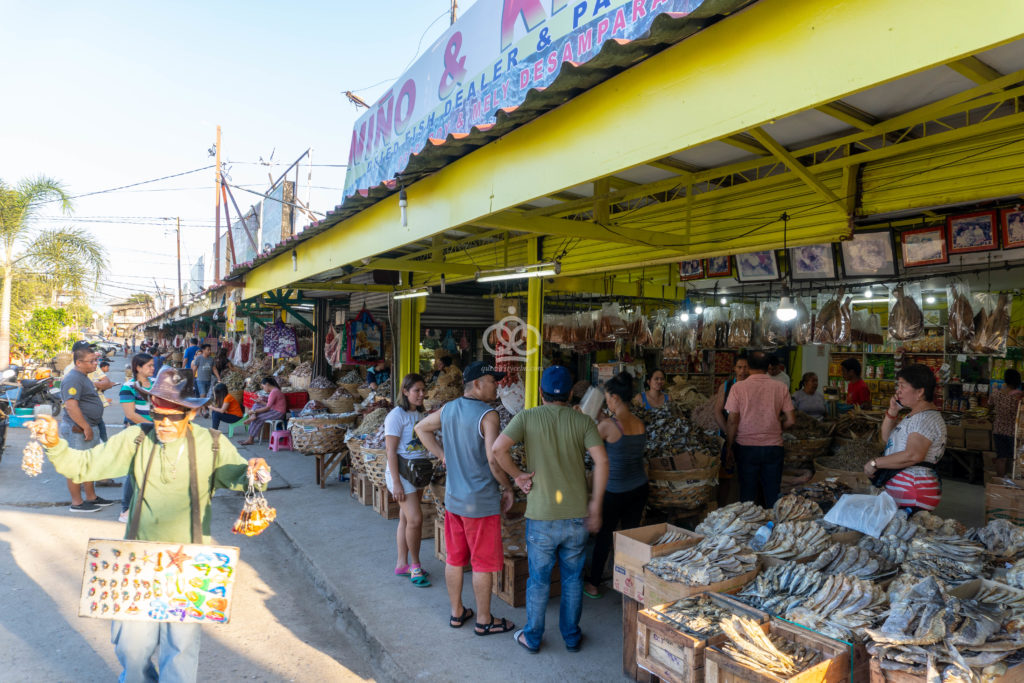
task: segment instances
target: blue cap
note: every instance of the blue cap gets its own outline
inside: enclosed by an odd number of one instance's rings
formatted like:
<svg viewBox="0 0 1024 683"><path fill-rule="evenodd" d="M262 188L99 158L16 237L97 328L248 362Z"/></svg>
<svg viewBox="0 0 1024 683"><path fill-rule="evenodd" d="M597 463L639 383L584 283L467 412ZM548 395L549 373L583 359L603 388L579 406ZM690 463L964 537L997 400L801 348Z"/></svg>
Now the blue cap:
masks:
<svg viewBox="0 0 1024 683"><path fill-rule="evenodd" d="M568 397L572 389L573 381L569 371L566 367L558 365L553 365L545 369L542 375L541 382L541 389L543 393L558 396L563 396Z"/></svg>

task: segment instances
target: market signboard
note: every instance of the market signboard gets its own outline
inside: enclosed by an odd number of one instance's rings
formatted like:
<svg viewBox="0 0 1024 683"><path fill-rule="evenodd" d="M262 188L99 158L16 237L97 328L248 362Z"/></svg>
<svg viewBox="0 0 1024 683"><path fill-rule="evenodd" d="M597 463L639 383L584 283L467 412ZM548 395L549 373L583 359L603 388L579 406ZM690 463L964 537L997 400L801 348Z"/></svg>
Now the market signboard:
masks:
<svg viewBox="0 0 1024 683"><path fill-rule="evenodd" d="M448 134L468 133L473 126L495 123L496 110L521 105L530 89L547 87L557 76L563 63L583 64L597 55L606 40L634 40L645 35L659 14L687 15L701 6L705 0L631 0L614 4L609 0L478 0L356 123L352 135L344 196L379 185L405 168L411 155L422 151L429 138L444 139Z"/></svg>

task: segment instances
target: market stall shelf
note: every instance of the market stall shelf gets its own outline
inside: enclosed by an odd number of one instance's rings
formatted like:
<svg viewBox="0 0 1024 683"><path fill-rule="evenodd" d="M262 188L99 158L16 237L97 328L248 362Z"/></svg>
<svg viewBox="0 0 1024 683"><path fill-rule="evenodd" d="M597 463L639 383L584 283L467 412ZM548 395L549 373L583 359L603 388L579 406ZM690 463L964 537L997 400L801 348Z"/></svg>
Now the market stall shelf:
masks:
<svg viewBox="0 0 1024 683"><path fill-rule="evenodd" d="M816 652L818 661L806 669L790 677L782 677L749 666L736 660L719 646L708 646L705 655L705 682L710 683L838 683L850 680L851 653L847 644L773 617L761 627L764 632L773 637L808 648Z"/></svg>

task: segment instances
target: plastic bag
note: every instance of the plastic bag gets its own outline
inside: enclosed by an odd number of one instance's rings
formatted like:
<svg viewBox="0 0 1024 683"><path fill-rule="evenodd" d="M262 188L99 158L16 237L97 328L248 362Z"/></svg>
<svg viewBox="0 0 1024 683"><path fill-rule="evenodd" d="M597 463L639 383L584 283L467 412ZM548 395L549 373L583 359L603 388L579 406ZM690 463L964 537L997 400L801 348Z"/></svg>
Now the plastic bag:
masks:
<svg viewBox="0 0 1024 683"><path fill-rule="evenodd" d="M968 347L973 353L1004 356L1006 352L1007 340L1009 334L1012 294L975 293L973 297L975 314L974 323L975 330Z"/></svg>
<svg viewBox="0 0 1024 683"><path fill-rule="evenodd" d="M876 495L860 494L844 494L824 517L825 521L852 529L877 538L893 518L899 511L894 499L886 493Z"/></svg>
<svg viewBox="0 0 1024 683"><path fill-rule="evenodd" d="M814 325L814 343L823 344L848 345L852 340L852 318L850 308L851 297L841 289L835 294L819 294L818 305L818 311Z"/></svg>
<svg viewBox="0 0 1024 683"><path fill-rule="evenodd" d="M905 341L918 339L924 336L924 318L922 304L921 283L898 284L890 295L889 305L888 331L890 338L896 341Z"/></svg>
<svg viewBox="0 0 1024 683"><path fill-rule="evenodd" d="M596 422L603 406L605 398L602 390L591 385L586 391L580 403L580 410Z"/></svg>
<svg viewBox="0 0 1024 683"><path fill-rule="evenodd" d="M753 304L734 303L729 307L730 319L729 330L727 338L727 348L745 348L751 344L756 310Z"/></svg>
<svg viewBox="0 0 1024 683"><path fill-rule="evenodd" d="M760 318L758 327L759 331L757 342L762 346L768 348L775 348L786 345L789 335L789 323L779 320L776 314L778 307L777 302L770 301L760 303Z"/></svg>
<svg viewBox="0 0 1024 683"><path fill-rule="evenodd" d="M975 316L973 306L971 302L971 294L969 286L965 283L954 283L947 286L948 326L949 345L964 349L974 335L975 329Z"/></svg>
<svg viewBox="0 0 1024 683"><path fill-rule="evenodd" d="M596 337L598 341L613 341L615 337L624 336L627 332L627 328L620 312L618 304L614 303L603 303L599 316Z"/></svg>
<svg viewBox="0 0 1024 683"><path fill-rule="evenodd" d="M705 309L702 315L700 333L699 346L704 349L721 348L726 348L729 313L729 309L722 307L711 307Z"/></svg>
<svg viewBox="0 0 1024 683"><path fill-rule="evenodd" d="M807 345L813 343L814 339L814 317L811 312L812 304L810 297L794 297L794 306L797 312L797 316L793 322L793 345Z"/></svg>

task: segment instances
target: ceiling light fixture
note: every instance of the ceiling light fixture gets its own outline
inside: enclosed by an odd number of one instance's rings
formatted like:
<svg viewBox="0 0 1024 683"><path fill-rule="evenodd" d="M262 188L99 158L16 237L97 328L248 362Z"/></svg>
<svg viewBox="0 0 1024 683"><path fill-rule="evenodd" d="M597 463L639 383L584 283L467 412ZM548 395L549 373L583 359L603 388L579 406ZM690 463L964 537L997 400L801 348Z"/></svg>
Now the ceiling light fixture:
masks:
<svg viewBox="0 0 1024 683"><path fill-rule="evenodd" d="M408 290L397 292L393 295L393 299L397 300L421 297L425 297L431 294L430 288L420 288L418 289Z"/></svg>
<svg viewBox="0 0 1024 683"><path fill-rule="evenodd" d="M554 276L560 274L561 268L559 262L556 261L525 266L485 271L478 271L476 281L481 283L507 280Z"/></svg>
<svg viewBox="0 0 1024 683"><path fill-rule="evenodd" d="M698 303L694 310L695 315L700 315L703 313L704 309L702 305Z"/></svg>
<svg viewBox="0 0 1024 683"><path fill-rule="evenodd" d="M872 299L874 295L871 286L868 286L865 290L863 296L866 299Z"/></svg>
<svg viewBox="0 0 1024 683"><path fill-rule="evenodd" d="M928 295L925 300L925 303L930 304L935 304L936 302L936 297L932 295Z"/></svg>
<svg viewBox="0 0 1024 683"><path fill-rule="evenodd" d="M729 302L728 301L727 297L723 296L720 299L720 304L725 305Z"/></svg>

